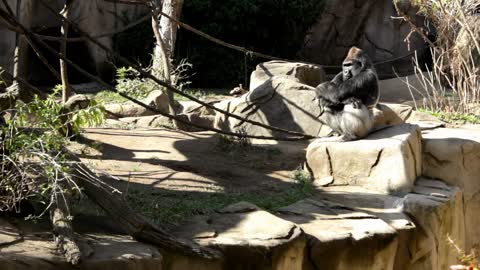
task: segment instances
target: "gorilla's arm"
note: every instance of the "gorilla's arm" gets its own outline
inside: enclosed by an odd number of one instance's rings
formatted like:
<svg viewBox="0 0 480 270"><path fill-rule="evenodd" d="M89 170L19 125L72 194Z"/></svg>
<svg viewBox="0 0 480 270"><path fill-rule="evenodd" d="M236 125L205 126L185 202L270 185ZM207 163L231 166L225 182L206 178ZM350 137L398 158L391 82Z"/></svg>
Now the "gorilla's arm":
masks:
<svg viewBox="0 0 480 270"><path fill-rule="evenodd" d="M340 85L343 81L343 73L342 71L336 75L331 81L331 83L335 84L336 86Z"/></svg>
<svg viewBox="0 0 480 270"><path fill-rule="evenodd" d="M369 103L371 99L375 99L378 95L378 87L377 78L375 74L370 68L366 70L361 72L357 75L347 80L342 82L336 89L329 89L323 93L323 97L333 103L340 103L347 99L354 97L359 99L363 102Z"/></svg>

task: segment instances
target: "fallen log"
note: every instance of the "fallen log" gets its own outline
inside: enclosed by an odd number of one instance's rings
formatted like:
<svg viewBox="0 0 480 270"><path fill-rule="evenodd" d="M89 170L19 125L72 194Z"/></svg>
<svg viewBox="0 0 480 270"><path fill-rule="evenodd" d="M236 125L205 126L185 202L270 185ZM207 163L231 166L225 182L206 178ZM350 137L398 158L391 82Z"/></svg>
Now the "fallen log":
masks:
<svg viewBox="0 0 480 270"><path fill-rule="evenodd" d="M119 227L135 239L142 242L153 244L170 251L179 252L188 255L192 255L210 259L218 259L223 255L220 251L208 248L201 247L193 242L185 239L180 239L170 234L164 229L150 222L144 217L131 209L119 191L105 183L115 180L107 175L98 176L90 169L76 156L67 150L70 155L69 159L73 161L70 165L70 173L72 178L87 196L98 205L107 212L110 217L115 220Z"/></svg>

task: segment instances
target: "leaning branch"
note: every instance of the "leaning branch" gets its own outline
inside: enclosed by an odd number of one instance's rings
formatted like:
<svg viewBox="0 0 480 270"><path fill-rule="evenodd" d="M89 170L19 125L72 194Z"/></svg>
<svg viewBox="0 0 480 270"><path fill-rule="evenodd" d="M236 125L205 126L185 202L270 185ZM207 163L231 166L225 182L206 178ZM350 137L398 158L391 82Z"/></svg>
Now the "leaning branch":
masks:
<svg viewBox="0 0 480 270"><path fill-rule="evenodd" d="M211 259L222 257L219 251L201 247L194 243L183 239L180 239L170 234L163 229L149 222L142 216L130 208L119 192L105 183L116 181L108 176L103 176L99 177L84 164L76 156L65 150L71 156L68 158L74 161L70 165L72 177L77 184L83 188L84 193L103 209L114 219L118 226L134 238L140 241L150 243L161 247L170 250Z"/></svg>

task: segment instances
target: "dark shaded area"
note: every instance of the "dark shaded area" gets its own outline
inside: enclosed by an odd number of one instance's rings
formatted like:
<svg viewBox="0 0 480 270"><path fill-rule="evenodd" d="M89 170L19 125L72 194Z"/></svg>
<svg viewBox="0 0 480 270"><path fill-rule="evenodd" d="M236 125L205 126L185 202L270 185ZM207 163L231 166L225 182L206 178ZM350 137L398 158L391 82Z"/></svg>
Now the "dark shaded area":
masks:
<svg viewBox="0 0 480 270"><path fill-rule="evenodd" d="M117 34L113 36L114 51L131 61L145 67L149 66L151 64L155 41L152 30L151 21L147 20L144 22L139 24L134 27L123 32ZM125 21L122 23L126 24L133 23L130 21Z"/></svg>
<svg viewBox="0 0 480 270"><path fill-rule="evenodd" d="M33 49L29 46L27 58L29 61L29 82L36 86L45 87L51 87L61 83L61 81L57 79L37 56ZM94 66L94 62L90 55L85 42L69 42L67 45L67 57L72 61L90 73L95 74L97 73ZM60 66L58 58L40 44L37 44L37 46L45 57L50 65L60 72ZM85 83L90 81L88 78L73 68L68 68L68 76L70 83L74 84ZM55 37L61 37L61 30L59 26L54 28L46 28L35 32L38 34ZM45 43L52 47L55 51L59 51L60 46L60 42L54 41L44 40ZM69 37L72 38L81 36L73 29L69 29Z"/></svg>
<svg viewBox="0 0 480 270"><path fill-rule="evenodd" d="M303 44L304 37L308 29L313 23L322 9L325 1L311 0L306 1L298 0L292 1L280 0L244 0L240 1L232 0L221 1L207 0L184 1L182 21L226 42L245 47L245 48L278 57L293 59L297 59L297 53ZM232 88L240 83L247 84L251 72L257 64L268 60L247 56L242 53L213 43L190 32L180 29L178 35L175 59L187 58L189 62L193 64L193 69L196 75L192 79L192 87L213 87Z"/></svg>

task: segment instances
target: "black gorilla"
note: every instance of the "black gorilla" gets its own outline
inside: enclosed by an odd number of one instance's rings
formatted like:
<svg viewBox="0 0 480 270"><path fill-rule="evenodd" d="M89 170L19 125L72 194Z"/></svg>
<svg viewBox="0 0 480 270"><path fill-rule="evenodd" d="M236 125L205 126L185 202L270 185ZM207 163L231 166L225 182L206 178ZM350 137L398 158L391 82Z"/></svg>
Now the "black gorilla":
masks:
<svg viewBox="0 0 480 270"><path fill-rule="evenodd" d="M366 53L358 48L352 47L349 51L342 65L342 72L336 75L332 81L323 83L317 86L316 90L319 106L323 109L319 118L321 122L331 127L334 132L341 136L330 140L346 141L357 139L366 136L373 126L373 116L370 109L376 106L379 98L379 92L377 74L370 59Z"/></svg>

